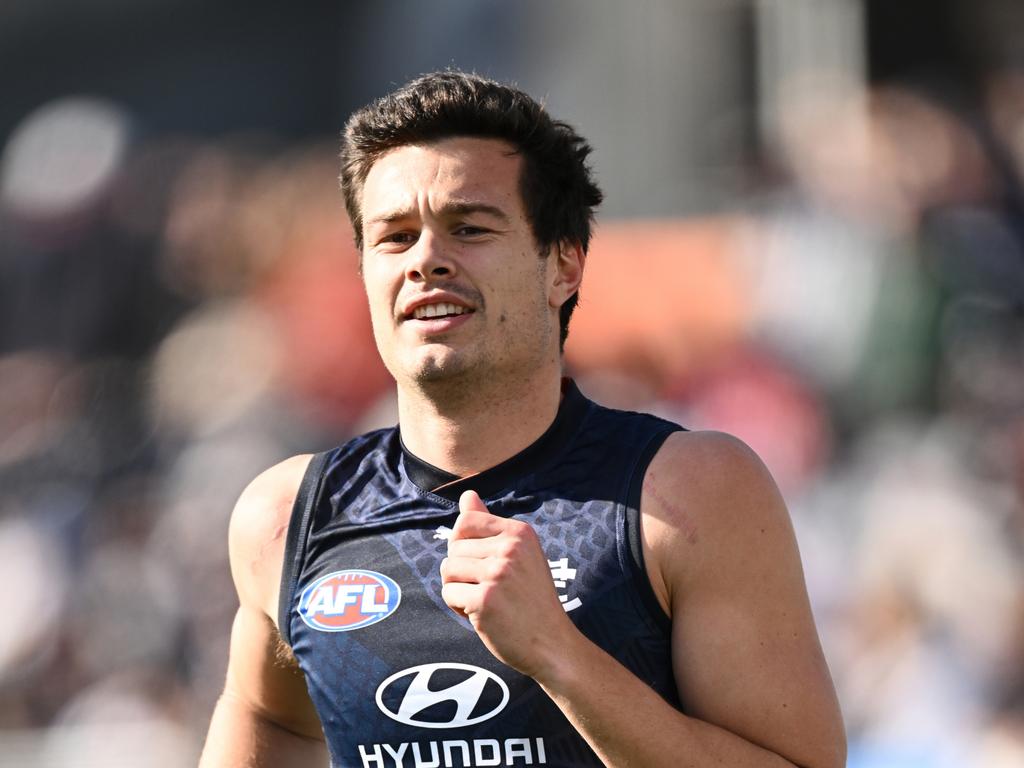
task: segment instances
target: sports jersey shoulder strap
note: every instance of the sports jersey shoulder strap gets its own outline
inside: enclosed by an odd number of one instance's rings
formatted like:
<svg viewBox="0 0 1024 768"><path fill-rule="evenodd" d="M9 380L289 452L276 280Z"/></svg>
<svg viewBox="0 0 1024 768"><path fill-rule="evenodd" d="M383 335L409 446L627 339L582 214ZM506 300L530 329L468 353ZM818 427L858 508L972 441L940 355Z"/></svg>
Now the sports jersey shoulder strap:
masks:
<svg viewBox="0 0 1024 768"><path fill-rule="evenodd" d="M306 545L310 523L319 497L330 451L314 454L305 472L294 501L286 540L278 607L278 625L280 634L286 645L291 646L290 629L290 610L294 600L294 593L306 553Z"/></svg>
<svg viewBox="0 0 1024 768"><path fill-rule="evenodd" d="M683 427L667 422L662 422L657 430L653 432L638 454L630 472L626 501L625 518L625 531L634 580L637 585L639 595L653 621L664 631L670 631L670 622L656 597L647 574L642 544L640 510L643 484L649 465L668 437L678 431L683 431Z"/></svg>

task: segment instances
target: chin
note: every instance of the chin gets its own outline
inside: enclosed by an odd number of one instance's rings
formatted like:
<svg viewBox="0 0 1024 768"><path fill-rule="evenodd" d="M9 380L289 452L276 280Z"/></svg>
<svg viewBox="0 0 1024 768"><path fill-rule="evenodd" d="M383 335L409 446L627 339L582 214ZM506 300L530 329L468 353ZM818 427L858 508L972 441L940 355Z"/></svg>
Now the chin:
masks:
<svg viewBox="0 0 1024 768"><path fill-rule="evenodd" d="M465 375L472 366L461 356L452 354L426 356L407 367L408 377L412 381L423 384L440 382L458 379Z"/></svg>

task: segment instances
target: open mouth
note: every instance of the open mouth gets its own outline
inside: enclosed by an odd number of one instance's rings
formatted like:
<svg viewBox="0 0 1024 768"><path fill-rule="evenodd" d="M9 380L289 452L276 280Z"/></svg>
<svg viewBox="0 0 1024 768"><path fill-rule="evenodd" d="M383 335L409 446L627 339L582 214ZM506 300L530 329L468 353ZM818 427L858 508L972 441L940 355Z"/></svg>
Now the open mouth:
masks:
<svg viewBox="0 0 1024 768"><path fill-rule="evenodd" d="M423 305L416 307L411 314L411 318L416 320L431 319L437 319L462 315L471 313L473 310L451 303L446 303L442 302Z"/></svg>

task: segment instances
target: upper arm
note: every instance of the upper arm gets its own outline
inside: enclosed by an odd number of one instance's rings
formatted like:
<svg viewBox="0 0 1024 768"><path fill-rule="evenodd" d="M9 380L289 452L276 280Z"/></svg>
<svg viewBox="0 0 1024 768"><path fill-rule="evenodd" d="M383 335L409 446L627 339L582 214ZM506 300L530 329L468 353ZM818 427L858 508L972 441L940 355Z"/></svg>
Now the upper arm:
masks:
<svg viewBox="0 0 1024 768"><path fill-rule="evenodd" d="M292 458L264 472L245 489L233 511L229 532L229 548L232 573L240 603L232 629L225 695L267 720L299 735L322 739L322 730L308 695L303 676L276 626L277 610L286 536L296 493L311 457L307 455Z"/></svg>
<svg viewBox="0 0 1024 768"><path fill-rule="evenodd" d="M845 758L845 738L837 701L815 628L791 522L775 483L754 453L737 439L714 433L680 433L669 438L648 469L642 501L644 547L653 586L672 618L673 665L679 694L688 715L716 724L801 766L842 766Z"/></svg>

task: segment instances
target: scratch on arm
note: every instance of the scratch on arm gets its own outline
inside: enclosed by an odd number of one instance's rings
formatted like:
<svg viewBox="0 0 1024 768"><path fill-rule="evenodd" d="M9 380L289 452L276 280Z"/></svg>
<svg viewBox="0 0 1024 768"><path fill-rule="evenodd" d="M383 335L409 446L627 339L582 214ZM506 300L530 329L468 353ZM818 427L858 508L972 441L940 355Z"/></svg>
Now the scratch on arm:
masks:
<svg viewBox="0 0 1024 768"><path fill-rule="evenodd" d="M651 470L644 481L644 490L669 517L673 521L677 523L688 544L696 544L698 539L696 526L680 506L666 498L656 487L657 475Z"/></svg>

